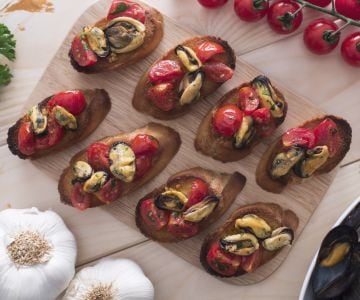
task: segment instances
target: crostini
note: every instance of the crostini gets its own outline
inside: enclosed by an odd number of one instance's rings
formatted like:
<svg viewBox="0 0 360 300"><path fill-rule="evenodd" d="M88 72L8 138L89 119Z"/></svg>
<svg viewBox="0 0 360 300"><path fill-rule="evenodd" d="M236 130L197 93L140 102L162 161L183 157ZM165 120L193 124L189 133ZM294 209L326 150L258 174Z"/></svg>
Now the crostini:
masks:
<svg viewBox="0 0 360 300"><path fill-rule="evenodd" d="M98 88L93 90L74 90L61 92L47 98L38 104L32 107L29 112L16 122L16 124L9 128L7 141L10 151L15 155L23 159L35 159L56 152L84 139L92 133L99 125L103 120L111 108L111 102L108 93L104 90Z"/></svg>
<svg viewBox="0 0 360 300"><path fill-rule="evenodd" d="M152 65L144 74L136 87L132 103L135 109L143 113L159 119L174 119L188 112L193 105L201 99L214 92L224 82L232 78L236 60L233 49L224 41L219 38L208 36L195 37L184 42L169 51Z"/></svg>
<svg viewBox="0 0 360 300"><path fill-rule="evenodd" d="M246 180L244 176L236 172L232 174L220 173L198 167L179 172L170 177L167 182L144 197L139 201L136 210L136 222L137 226L144 235L156 241L163 242L175 242L187 239L196 235L203 230L219 219L229 207L244 187Z"/></svg>
<svg viewBox="0 0 360 300"><path fill-rule="evenodd" d="M179 149L181 142L179 134L171 128L155 123L149 123L149 124L130 133L125 134L121 133L115 136L107 137L93 143L84 150L79 152L71 159L70 164L63 172L60 178L58 188L62 202L81 210L111 203L137 189L155 177L163 170L176 154Z"/></svg>
<svg viewBox="0 0 360 300"><path fill-rule="evenodd" d="M283 210L279 205L272 203L257 203L239 207L224 224L214 232L207 236L202 245L200 256L201 263L207 272L213 275L221 277L233 277L256 271L256 269L273 258L280 252L282 248L291 244L294 238L294 234L298 226L299 221L295 213L289 210Z"/></svg>
<svg viewBox="0 0 360 300"><path fill-rule="evenodd" d="M287 111L287 104L282 93L275 87L271 83L267 77L261 75L252 80L251 82L243 84L225 94L219 101L207 114L202 121L198 129L195 141L195 146L196 150L219 161L226 162L236 161L242 159L252 151L253 147L259 143L264 138L271 135L276 129L285 119Z"/></svg>
<svg viewBox="0 0 360 300"><path fill-rule="evenodd" d="M126 67L135 63L147 56L157 47L163 36L163 18L159 11L151 7L128 0L113 0L107 16L92 26L87 26L78 34L73 39L69 53L70 60L72 65L77 71L87 73L97 73Z"/></svg>
<svg viewBox="0 0 360 300"><path fill-rule="evenodd" d="M351 127L346 120L330 115L326 115L306 122L302 125L288 130L276 141L270 146L263 155L257 167L256 174L256 181L260 187L267 191L280 194L289 183L301 183L302 179L320 174L327 173L334 169L344 157L350 148L352 133Z"/></svg>

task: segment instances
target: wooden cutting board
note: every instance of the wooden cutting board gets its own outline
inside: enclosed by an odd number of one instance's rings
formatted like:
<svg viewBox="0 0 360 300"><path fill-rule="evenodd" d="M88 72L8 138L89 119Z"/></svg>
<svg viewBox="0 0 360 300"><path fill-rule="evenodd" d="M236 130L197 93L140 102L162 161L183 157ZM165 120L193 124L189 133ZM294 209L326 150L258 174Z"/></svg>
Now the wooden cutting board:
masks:
<svg viewBox="0 0 360 300"><path fill-rule="evenodd" d="M257 163L268 145L288 128L302 123L306 120L319 115L322 111L300 96L295 94L272 78L273 83L284 93L289 105L287 118L282 126L276 131L275 135L257 146L251 155L238 162L224 164L196 152L193 143L198 126L202 118L213 104L228 90L257 76L260 72L239 58L233 79L225 84L213 95L207 99L197 104L189 114L173 121L161 122L176 129L180 133L182 140L181 149L174 159L160 175L141 189L111 205L97 209L104 209L125 224L135 228L134 213L138 199L166 181L170 175L181 170L197 166L230 173L238 171L247 177L247 184L242 192L222 219L200 235L183 242L163 246L189 262L201 268L198 256L202 241L206 234L224 222L234 209L242 205L261 201L278 203L284 208L293 210L299 217L300 223L297 233L297 238L326 192L334 177L335 172L311 179L300 185L294 185L285 190L281 195L272 194L264 191L256 185L254 176ZM70 32L43 75L24 107L24 112L34 104L48 96L62 90L81 88L105 88L109 93L112 100L112 108L106 119L94 133L87 139L60 153L43 158L32 163L54 178L58 179L63 169L67 166L70 159L75 153L84 148L92 142L105 136L116 134L120 131L131 131L153 120L152 118L139 113L132 108L131 101L134 89L142 73L162 54L182 41L197 34L180 27L171 19L165 16L165 35L159 46L154 53L142 61L132 66L117 72L109 72L104 74L88 75L77 73L69 64L68 51L74 34L80 31L84 25L91 24L102 17L107 12L110 0L101 0L87 10L79 19ZM237 278L221 279L230 283L240 285L252 284L263 280L275 271L286 257L291 248L285 249L274 259L258 269L255 273L247 274Z"/></svg>

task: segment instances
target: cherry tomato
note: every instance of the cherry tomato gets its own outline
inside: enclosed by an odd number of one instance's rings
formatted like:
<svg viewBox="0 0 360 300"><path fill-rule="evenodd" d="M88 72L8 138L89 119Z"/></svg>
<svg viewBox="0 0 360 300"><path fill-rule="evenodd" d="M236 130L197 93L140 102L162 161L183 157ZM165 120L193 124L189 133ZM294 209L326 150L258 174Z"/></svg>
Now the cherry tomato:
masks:
<svg viewBox="0 0 360 300"><path fill-rule="evenodd" d="M308 2L321 7L325 7L329 5L331 2L331 0L307 0Z"/></svg>
<svg viewBox="0 0 360 300"><path fill-rule="evenodd" d="M206 257L207 262L210 267L216 272L224 276L232 276L236 274L238 270L241 265L242 257L227 253L222 250L218 242L214 242L210 247Z"/></svg>
<svg viewBox="0 0 360 300"><path fill-rule="evenodd" d="M360 67L360 32L356 32L345 38L345 39L342 43L341 49L341 53L344 60L348 63L353 66Z"/></svg>
<svg viewBox="0 0 360 300"><path fill-rule="evenodd" d="M156 107L163 111L168 111L172 110L176 106L177 98L178 98L175 91L174 85L171 83L161 83L156 85L149 88L147 92L147 96L152 102Z"/></svg>
<svg viewBox="0 0 360 300"><path fill-rule="evenodd" d="M155 206L154 201L154 199L147 199L143 201L142 201L140 205L140 214L142 218L146 225L156 230L160 230L168 224L169 218L169 212L164 210L159 209Z"/></svg>
<svg viewBox="0 0 360 300"><path fill-rule="evenodd" d="M218 83L222 83L232 78L234 71L234 70L229 67L225 64L221 62L209 62L204 65L203 68L204 71L207 79L214 82Z"/></svg>
<svg viewBox="0 0 360 300"><path fill-rule="evenodd" d="M282 0L272 4L269 9L267 17L268 23L271 28L278 33L283 34L288 34L293 32L298 29L302 22L303 16L302 11L299 11L295 16L291 15L296 12L300 7L297 3L290 0Z"/></svg>
<svg viewBox="0 0 360 300"><path fill-rule="evenodd" d="M259 249L250 255L248 256L243 256L242 258L242 262L241 266L243 270L249 273L254 272L260 265L262 257L261 252L262 251L260 247Z"/></svg>
<svg viewBox="0 0 360 300"><path fill-rule="evenodd" d="M307 26L304 32L303 39L306 46L310 51L316 54L320 55L330 53L334 49L335 49L339 42L340 34L333 34L339 27L331 20L322 18L313 21Z"/></svg>
<svg viewBox="0 0 360 300"><path fill-rule="evenodd" d="M234 5L234 9L239 18L245 21L250 22L258 21L264 17L268 11L269 7L269 1L267 0L235 0Z"/></svg>
<svg viewBox="0 0 360 300"><path fill-rule="evenodd" d="M186 204L186 208L188 208L203 200L208 194L208 187L207 183L202 180L197 178L192 183L190 191L188 197L188 201Z"/></svg>
<svg viewBox="0 0 360 300"><path fill-rule="evenodd" d="M255 110L252 114L252 116L255 123L261 125L266 125L271 123L272 119L271 113L269 109L265 107Z"/></svg>
<svg viewBox="0 0 360 300"><path fill-rule="evenodd" d="M169 60L161 60L161 61L157 63L150 69L149 74L149 81L153 83L160 83L172 81L175 81L179 79L183 76L183 72L181 68L181 66L177 61Z"/></svg>
<svg viewBox="0 0 360 300"><path fill-rule="evenodd" d="M244 115L250 115L258 108L260 101L256 92L252 87L248 86L244 87L242 87L239 91L239 102L241 110L246 114Z"/></svg>
<svg viewBox="0 0 360 300"><path fill-rule="evenodd" d="M152 159L150 156L144 155L142 156L137 156L135 161L136 167L136 178L142 178L152 166Z"/></svg>
<svg viewBox="0 0 360 300"><path fill-rule="evenodd" d="M315 137L314 133L312 129L304 128L292 128L285 132L282 137L282 142L285 147L298 146L304 147L310 149L314 147L315 145Z"/></svg>
<svg viewBox="0 0 360 300"><path fill-rule="evenodd" d="M82 184L78 182L73 185L71 192L70 199L73 207L74 207L82 211L85 210L91 206L92 195L83 191L83 186Z"/></svg>
<svg viewBox="0 0 360 300"><path fill-rule="evenodd" d="M199 3L203 6L209 8L216 8L221 6L225 4L228 0L198 0Z"/></svg>
<svg viewBox="0 0 360 300"><path fill-rule="evenodd" d="M358 0L336 0L335 3L335 5L337 12L345 16L355 20L360 20L360 1Z"/></svg>
<svg viewBox="0 0 360 300"><path fill-rule="evenodd" d="M53 96L51 100L48 101L47 106L51 112L52 108L58 105L64 108L69 112L74 115L78 115L84 110L86 106L86 102L85 97L83 92L79 90L73 90L75 91L71 91L61 92Z"/></svg>
<svg viewBox="0 0 360 300"><path fill-rule="evenodd" d="M48 114L48 122L47 126L46 133L40 136L36 136L35 143L36 141L36 149L42 150L47 149L58 144L61 140L63 137L65 132L64 128L60 126L57 122L55 118L51 113L49 116Z"/></svg>
<svg viewBox="0 0 360 300"><path fill-rule="evenodd" d="M18 132L18 148L21 153L25 155L31 155L35 153L35 135L32 130L31 127L31 123L27 122L25 122L20 125Z"/></svg>
<svg viewBox="0 0 360 300"><path fill-rule="evenodd" d="M116 200L121 196L122 190L122 186L121 181L114 178L110 178L101 188L100 191L96 192L96 196L103 202L107 204L108 204Z"/></svg>
<svg viewBox="0 0 360 300"><path fill-rule="evenodd" d="M336 123L333 120L329 119L325 119L318 125L314 128L315 142L315 146L320 146L327 145L329 150L330 157L334 156L339 148L341 144L341 140Z"/></svg>
<svg viewBox="0 0 360 300"><path fill-rule="evenodd" d="M183 219L180 213L173 212L170 216L167 229L170 233L176 237L183 238L188 238L193 236L197 234L199 229L199 227L198 223L194 223L186 221Z"/></svg>
<svg viewBox="0 0 360 300"><path fill-rule="evenodd" d="M159 147L159 143L156 138L150 135L144 134L139 134L132 140L131 145L131 147L136 156L147 155L153 155L157 152Z"/></svg>
<svg viewBox="0 0 360 300"><path fill-rule="evenodd" d="M146 12L144 8L139 4L131 1L125 0L113 0L112 4L108 13L107 19L110 20L120 17L129 17L137 20L143 23L145 23L146 16Z"/></svg>
<svg viewBox="0 0 360 300"><path fill-rule="evenodd" d="M91 50L86 41L85 41L79 36L75 36L75 37L72 42L71 48L71 52L74 59L80 66L85 67L90 66L96 63L97 62L97 58L95 53Z"/></svg>
<svg viewBox="0 0 360 300"><path fill-rule="evenodd" d="M99 142L98 142L91 144L87 149L87 159L89 164L96 170L101 170L105 171L109 170L110 166L109 155L110 147L106 144Z"/></svg>
<svg viewBox="0 0 360 300"><path fill-rule="evenodd" d="M234 135L240 127L243 118L243 114L241 110L237 106L232 104L228 104L221 107L216 111L213 117L213 126L216 132L224 136L229 137Z"/></svg>
<svg viewBox="0 0 360 300"><path fill-rule="evenodd" d="M205 41L196 48L195 51L197 55L198 58L203 62L205 62L215 55L220 53L224 53L225 51L222 45L219 45L221 44L210 41Z"/></svg>

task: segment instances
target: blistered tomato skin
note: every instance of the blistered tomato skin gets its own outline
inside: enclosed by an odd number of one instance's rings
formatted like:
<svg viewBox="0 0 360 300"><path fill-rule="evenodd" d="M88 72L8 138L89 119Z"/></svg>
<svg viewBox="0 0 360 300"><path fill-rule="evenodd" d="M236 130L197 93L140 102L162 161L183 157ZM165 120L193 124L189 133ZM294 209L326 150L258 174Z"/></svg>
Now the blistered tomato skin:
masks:
<svg viewBox="0 0 360 300"><path fill-rule="evenodd" d="M197 234L199 230L199 226L198 223L194 223L186 221L181 217L181 214L177 213L171 213L167 228L168 232L175 236L175 237L182 238L188 238L193 236Z"/></svg>
<svg viewBox="0 0 360 300"><path fill-rule="evenodd" d="M110 178L105 184L96 194L96 195L100 200L101 201L107 204L108 204L116 200L121 196L122 190L122 182L114 178Z"/></svg>
<svg viewBox="0 0 360 300"><path fill-rule="evenodd" d="M181 79L183 75L183 70L182 72L181 66L177 61L169 60L161 60L152 67L149 72L149 81L152 83L162 83L166 82L175 81Z"/></svg>
<svg viewBox="0 0 360 300"><path fill-rule="evenodd" d="M222 83L232 78L234 71L234 70L229 67L225 64L221 62L207 62L203 67L204 73L205 71L206 79L218 83Z"/></svg>
<svg viewBox="0 0 360 300"><path fill-rule="evenodd" d="M137 156L135 161L136 169L136 174L135 174L137 179L144 177L147 172L149 171L152 166L152 157L145 155L141 155L143 156Z"/></svg>
<svg viewBox="0 0 360 300"><path fill-rule="evenodd" d="M129 17L137 20L143 23L145 23L146 17L146 12L144 8L139 4L131 1L125 0L113 0L112 4L109 10L107 18L109 20L120 17Z"/></svg>
<svg viewBox="0 0 360 300"><path fill-rule="evenodd" d="M215 131L219 134L226 137L230 137L234 135L240 127L243 117L243 113L237 106L232 104L228 104L221 107L216 111L213 117L213 126Z"/></svg>
<svg viewBox="0 0 360 300"><path fill-rule="evenodd" d="M298 146L303 147L307 149L312 149L315 145L315 137L314 133L312 129L304 128L292 128L283 134L282 138L282 142L285 147Z"/></svg>
<svg viewBox="0 0 360 300"><path fill-rule="evenodd" d="M172 83L168 82L166 83L160 83L156 85L150 87L147 92L147 98L158 108L163 111L170 111L175 108L177 101L178 98L176 94L174 85Z"/></svg>
<svg viewBox="0 0 360 300"><path fill-rule="evenodd" d="M269 1L265 0L261 1L249 0L235 0L234 3L234 10L241 20L249 22L254 22L259 20L263 18L266 14L269 8Z"/></svg>
<svg viewBox="0 0 360 300"><path fill-rule="evenodd" d="M69 91L61 92L55 95L48 101L47 105L50 111L51 109L57 105L62 107L75 116L76 116L83 112L86 106L86 102L84 93L82 91L78 90L73 90L75 91Z"/></svg>
<svg viewBox="0 0 360 300"><path fill-rule="evenodd" d="M220 53L224 53L225 51L222 45L219 44L211 41L206 41L201 44L196 48L196 52L197 56L200 60L203 63L207 61L215 55Z"/></svg>
<svg viewBox="0 0 360 300"><path fill-rule="evenodd" d="M341 138L336 124L333 120L329 119L325 119L318 125L314 128L315 144L315 146L324 146L324 145L328 146L330 157L332 157L335 155L341 144Z"/></svg>
<svg viewBox="0 0 360 300"><path fill-rule="evenodd" d="M272 119L271 113L269 109L265 107L257 109L252 113L252 115L253 119L256 124L261 125L267 125L271 123Z"/></svg>
<svg viewBox="0 0 360 300"><path fill-rule="evenodd" d="M186 208L188 208L196 204L201 201L207 196L209 191L208 188L208 184L204 181L200 179L195 179L192 184L191 187L188 197L188 201L186 204Z"/></svg>
<svg viewBox="0 0 360 300"><path fill-rule="evenodd" d="M150 155L151 156L156 154L158 150L159 146L159 142L153 137L149 135L145 134L138 134L132 141L131 143L131 147L136 156L146 155Z"/></svg>
<svg viewBox="0 0 360 300"><path fill-rule="evenodd" d="M87 150L87 155L88 163L97 171L101 170L104 171L108 171L110 167L110 163L109 156L110 147L106 144L99 142L97 142L90 145Z"/></svg>
<svg viewBox="0 0 360 300"><path fill-rule="evenodd" d="M154 203L154 199L147 199L143 201L142 201L140 205L140 214L142 219L145 223L148 226L156 230L160 230L165 227L168 223L169 219L169 212L157 208Z"/></svg>
<svg viewBox="0 0 360 300"><path fill-rule="evenodd" d="M302 22L303 18L302 11L299 11L294 18L291 18L290 15L296 12L300 7L296 2L289 0L282 0L273 3L270 7L268 13L267 18L269 26L276 32L282 34L288 34L293 32L298 29Z"/></svg>
<svg viewBox="0 0 360 300"><path fill-rule="evenodd" d="M31 123L27 122L25 122L20 125L18 132L18 147L20 152L25 155L31 155L35 153L35 136L31 128Z"/></svg>
<svg viewBox="0 0 360 300"><path fill-rule="evenodd" d="M63 127L59 125L52 114L51 114L49 115L48 116L48 122L47 126L46 133L40 136L36 136L35 140L36 144L36 149L39 150L44 150L56 145L61 141L65 133L65 131Z"/></svg>
<svg viewBox="0 0 360 300"><path fill-rule="evenodd" d="M221 6L225 4L228 0L198 0L199 3L205 7L210 8L216 8Z"/></svg>
<svg viewBox="0 0 360 300"><path fill-rule="evenodd" d="M342 41L341 52L342 56L345 61L349 64L355 67L360 67L360 32L354 32L354 33L345 38L343 42Z"/></svg>
<svg viewBox="0 0 360 300"><path fill-rule="evenodd" d="M71 202L73 206L74 207L82 211L83 211L90 207L91 205L91 195L83 191L83 187L81 183L75 183L72 188L70 198Z"/></svg>
<svg viewBox="0 0 360 300"><path fill-rule="evenodd" d="M242 87L239 91L239 102L241 110L246 114L244 115L250 115L258 108L260 101L258 96L255 90L251 87Z"/></svg>
<svg viewBox="0 0 360 300"><path fill-rule="evenodd" d="M75 36L75 37L72 42L71 50L72 56L77 63L81 66L84 67L88 67L95 64L97 61L97 57L95 53L90 49L86 42L87 41L82 40L80 36Z"/></svg>

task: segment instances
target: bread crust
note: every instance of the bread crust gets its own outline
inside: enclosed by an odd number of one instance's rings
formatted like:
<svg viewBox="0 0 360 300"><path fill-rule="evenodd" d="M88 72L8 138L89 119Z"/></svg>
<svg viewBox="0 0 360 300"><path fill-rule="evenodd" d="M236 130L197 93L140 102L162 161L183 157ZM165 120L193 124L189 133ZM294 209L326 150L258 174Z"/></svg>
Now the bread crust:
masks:
<svg viewBox="0 0 360 300"><path fill-rule="evenodd" d="M133 107L140 112L154 117L158 119L168 120L177 118L189 112L192 107L203 98L211 94L220 87L223 83L217 83L206 80L201 89L199 99L183 106L179 104L172 110L166 112L159 109L148 100L146 96L147 90L151 85L148 79L149 73L153 65L162 60L168 59L173 60L178 60L178 59L175 53L175 48L172 48L154 63L141 77L136 87L132 102ZM212 41L222 45L225 50L225 53L219 54L230 68L235 69L236 58L233 50L225 40L212 36L201 36L192 38L181 43L183 46L193 47L200 44L205 41Z"/></svg>
<svg viewBox="0 0 360 300"><path fill-rule="evenodd" d="M221 136L214 131L212 124L212 119L214 114L218 108L226 104L234 103L233 99L237 98L238 93L241 88L252 85L248 82L241 85L231 90L221 97L221 98L215 106L211 108L201 122L198 129L194 144L196 150L207 156L209 156L216 160L223 162L231 162L240 160L250 154L255 146L263 139L261 137L255 136L249 145L242 149L234 149L232 138L226 138ZM285 119L288 106L282 93L275 87L273 87L278 96L284 101L284 116L276 122L278 127Z"/></svg>
<svg viewBox="0 0 360 300"><path fill-rule="evenodd" d="M205 270L212 275L220 277L233 277L240 276L246 273L244 270L239 269L237 273L232 276L225 276L214 271L207 262L206 257L212 243L227 235L235 234L234 225L236 219L242 217L247 214L254 214L265 220L270 226L273 229L284 226L291 228L295 232L299 224L299 219L293 211L289 210L284 210L278 205L274 203L265 203L260 202L247 205L237 208L227 221L215 231L206 237L202 245L200 253L200 261ZM274 258L281 250L273 251L268 251L263 249L259 267Z"/></svg>
<svg viewBox="0 0 360 300"><path fill-rule="evenodd" d="M71 48L69 51L70 64L79 72L90 74L98 73L117 69L121 69L136 63L150 54L154 51L161 41L164 33L163 28L163 16L159 11L142 3L140 4L147 9L145 25L146 26L144 42L140 47L130 52L118 54L115 59L110 59L110 55L106 58L98 58L98 62L93 65L88 67L81 67L74 59L71 52ZM96 22L95 26L100 27L105 27L108 21L104 18Z"/></svg>
<svg viewBox="0 0 360 300"><path fill-rule="evenodd" d="M282 142L281 137L271 144L265 152L260 160L256 170L256 181L259 186L265 190L274 193L281 193L288 184L293 183L300 183L304 180L292 173L290 173L282 178L277 180L271 177L269 172L273 160L282 148ZM308 121L297 127L314 128L326 118L333 120L337 125L342 142L339 149L336 154L336 155L328 159L326 163L312 174L314 176L329 172L335 168L343 159L348 151L349 151L352 137L352 130L348 122L341 118L331 115L325 115Z"/></svg>
<svg viewBox="0 0 360 300"><path fill-rule="evenodd" d="M206 219L199 223L199 232L202 231L220 218L230 206L246 184L246 178L238 172L232 174L220 173L198 167L195 167L190 169L179 172L171 176L166 183L145 196L138 202L136 210L136 224L143 235L155 241L168 243L172 242L176 242L186 239L175 237L164 229L159 231L154 231L144 223L140 215L140 208L142 201L154 197L164 191L165 186L170 184L175 181L183 180L190 177L195 177L204 180L209 186L210 193L220 198L220 202L212 213Z"/></svg>
<svg viewBox="0 0 360 300"><path fill-rule="evenodd" d="M36 159L52 153L55 153L68 147L75 143L84 139L92 133L100 124L104 119L111 108L111 101L107 92L102 89L96 89L92 90L83 90L85 96L86 104L87 104L85 110L77 117L78 127L75 131L67 130L66 131L60 143L48 149L36 151L37 152L31 155L26 155L20 152L18 146L18 131L22 123L26 119L26 115L19 119L16 124L9 128L7 141L10 151L15 155L22 159ZM40 107L44 107L53 96L52 95L39 103Z"/></svg>
<svg viewBox="0 0 360 300"><path fill-rule="evenodd" d="M181 144L181 140L179 134L171 128L157 123L150 123L145 126L128 133L120 133L115 136L106 137L98 141L110 145L119 142L129 143L137 134L146 134L151 135L159 141L159 147L158 154L155 156L152 168L146 173L144 177L129 183L123 182L123 192L120 198L127 195L133 191L139 188L159 174L167 165L177 153ZM70 166L66 168L64 169L59 181L58 188L61 200L64 204L71 205L70 197L72 186L72 174L71 165L79 160L87 161L86 148L73 156L70 162ZM91 207L100 206L106 204L102 202L94 195Z"/></svg>

